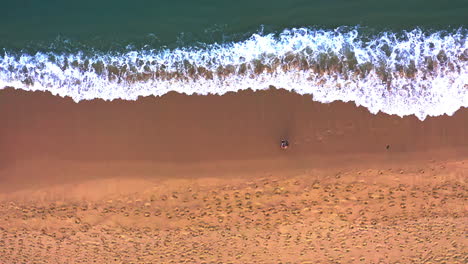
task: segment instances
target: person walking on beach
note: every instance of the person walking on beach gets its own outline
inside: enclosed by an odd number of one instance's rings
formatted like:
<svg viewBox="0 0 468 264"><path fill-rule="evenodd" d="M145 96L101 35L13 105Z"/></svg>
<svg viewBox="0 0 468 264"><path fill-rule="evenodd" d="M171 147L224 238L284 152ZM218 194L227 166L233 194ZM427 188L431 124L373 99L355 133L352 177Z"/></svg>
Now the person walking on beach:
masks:
<svg viewBox="0 0 468 264"><path fill-rule="evenodd" d="M289 146L289 142L286 140L281 140L281 144L280 145L281 149L285 149L284 150L288 148Z"/></svg>

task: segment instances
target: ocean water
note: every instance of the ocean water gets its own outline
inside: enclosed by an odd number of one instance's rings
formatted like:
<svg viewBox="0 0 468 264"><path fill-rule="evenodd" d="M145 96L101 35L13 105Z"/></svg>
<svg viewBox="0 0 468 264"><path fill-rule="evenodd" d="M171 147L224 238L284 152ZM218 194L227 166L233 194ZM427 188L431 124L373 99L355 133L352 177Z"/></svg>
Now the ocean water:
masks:
<svg viewBox="0 0 468 264"><path fill-rule="evenodd" d="M462 107L468 107L468 29L467 24L468 2L459 0L446 1L396 0L373 1L369 0L251 1L190 1L108 0L96 1L21 0L2 3L3 14L0 18L0 88L13 87L30 91L41 90L78 101L99 98L107 100L121 99L135 100L140 96L163 95L171 91L189 94L221 94L247 89L260 90L272 86L311 95L311 100L327 103L338 100L354 102L367 108L373 113L383 112L401 116L414 115L423 121L427 116L450 115Z"/></svg>

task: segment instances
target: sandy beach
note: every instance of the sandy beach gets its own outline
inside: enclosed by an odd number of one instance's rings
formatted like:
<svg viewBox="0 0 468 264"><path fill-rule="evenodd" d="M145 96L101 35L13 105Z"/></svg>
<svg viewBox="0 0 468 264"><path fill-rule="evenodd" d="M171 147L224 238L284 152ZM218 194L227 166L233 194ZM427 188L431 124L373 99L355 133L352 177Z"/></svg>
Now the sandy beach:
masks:
<svg viewBox="0 0 468 264"><path fill-rule="evenodd" d="M83 101L78 103L46 93L4 89L0 94L0 263L467 263L467 231L468 109L462 108L452 116L429 117L423 122L412 116L402 118L381 113L374 115L352 103L335 102L328 104L315 103L309 97L274 88L264 91L242 91L221 96L191 96L172 93L159 98L147 97L134 101ZM289 139L290 147L286 152L278 147L281 138Z"/></svg>

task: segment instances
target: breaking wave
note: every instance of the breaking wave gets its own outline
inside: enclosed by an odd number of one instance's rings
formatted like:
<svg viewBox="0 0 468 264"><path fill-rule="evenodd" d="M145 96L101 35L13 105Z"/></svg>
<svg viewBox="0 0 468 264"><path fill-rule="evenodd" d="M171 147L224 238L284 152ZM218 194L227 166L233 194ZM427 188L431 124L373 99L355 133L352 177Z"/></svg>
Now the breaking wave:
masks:
<svg viewBox="0 0 468 264"><path fill-rule="evenodd" d="M68 52L46 51L33 53L5 51L0 60L0 87L14 87L30 91L43 90L63 97L68 96L76 101L100 98L106 100L120 99L135 100L140 96L160 96L172 91L188 94L223 94L227 92L249 89L258 90L273 86L313 96L313 100L326 103L338 100L354 102L367 108L373 113L382 112L402 116L414 114L423 121L427 116L451 115L461 107L468 107L468 55L467 30L463 28L449 32L427 32L421 29L399 32L387 32L371 35L362 33L359 29L316 30L304 28L285 30L279 34L254 34L244 41L220 44L206 44L199 47L184 47L173 49L144 49L121 52Z"/></svg>

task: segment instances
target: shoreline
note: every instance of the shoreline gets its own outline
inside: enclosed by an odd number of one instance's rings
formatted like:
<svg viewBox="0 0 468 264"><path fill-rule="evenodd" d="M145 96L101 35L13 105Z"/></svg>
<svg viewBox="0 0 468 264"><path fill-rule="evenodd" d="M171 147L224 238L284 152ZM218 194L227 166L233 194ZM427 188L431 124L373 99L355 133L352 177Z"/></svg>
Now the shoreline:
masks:
<svg viewBox="0 0 468 264"><path fill-rule="evenodd" d="M301 170L392 165L397 166L433 160L444 161L468 158L468 121L468 109L462 108L452 116L431 117L422 122L413 116L401 118L380 113L374 116L363 107L357 107L352 103L335 102L328 104L313 102L309 96L302 96L279 88L262 91L244 91L218 96L191 96L173 93L157 98L153 97L141 98L137 101L107 101L97 100L75 103L69 98L56 97L47 92L27 92L19 90L8 89L0 91L0 118L4 124L0 132L0 179L18 188L44 185L104 177L136 175L144 178L185 175L220 174L230 171L240 174L267 171L294 171ZM289 140L290 148L284 151L279 148L279 141L284 138ZM1 189L7 192L10 185L6 184Z"/></svg>
<svg viewBox="0 0 468 264"><path fill-rule="evenodd" d="M468 139L464 136L468 128L468 108L461 108L452 116L430 117L421 122L414 116L401 117L380 113L374 116L363 107L357 107L352 103L334 102L327 104L312 101L311 96L303 96L281 89L272 89L261 91L242 91L221 96L213 95L184 95L173 92L161 97L147 97L134 101L108 101L96 100L74 103L71 99L53 96L48 92L31 92L9 89L0 90L0 116L5 125L1 131L2 141L1 158L20 159L46 155L62 159L79 160L126 160L130 159L139 160L185 162L211 160L267 159L281 157L283 153L278 149L279 141L285 137L289 140L292 148L288 155L299 156L314 154L323 155L342 153L372 153L425 151L433 149L468 146Z"/></svg>

